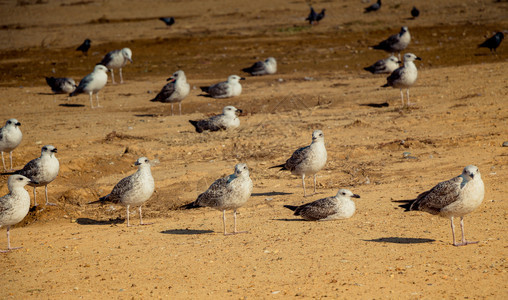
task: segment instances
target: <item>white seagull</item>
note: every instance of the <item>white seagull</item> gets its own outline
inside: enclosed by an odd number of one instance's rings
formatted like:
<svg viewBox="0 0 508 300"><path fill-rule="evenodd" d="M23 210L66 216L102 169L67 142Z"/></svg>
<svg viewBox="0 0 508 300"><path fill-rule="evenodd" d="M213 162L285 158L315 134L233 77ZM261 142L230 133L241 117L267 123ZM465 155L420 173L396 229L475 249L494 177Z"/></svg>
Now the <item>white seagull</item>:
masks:
<svg viewBox="0 0 508 300"><path fill-rule="evenodd" d="M141 206L151 197L154 191L154 180L151 173L151 168L150 160L145 157L140 157L135 163L138 167L137 172L129 176L124 178L117 183L111 192L111 193L103 197L96 201L88 203L89 204L101 203L101 204L106 202L119 203L126 206L127 227L130 227L129 214L129 210L130 206L139 206L140 225L149 225L153 223L143 223Z"/></svg>
<svg viewBox="0 0 508 300"><path fill-rule="evenodd" d="M126 65L128 61L132 63L133 62L132 57L132 50L128 48L124 48L120 50L114 50L106 54L99 64L106 66L111 72L112 83L116 85L114 78L114 69L119 69L120 81L121 85L124 81L122 75L122 68Z"/></svg>
<svg viewBox="0 0 508 300"><path fill-rule="evenodd" d="M2 173L2 175L8 175L17 174L25 176L32 181L28 184L34 188L34 206L37 206L36 197L36 187L45 186L45 193L46 205L56 205L49 202L48 198L47 187L57 176L59 171L59 162L55 155L57 153L57 149L51 145L44 145L41 150L41 156L32 160L25 165L23 169L7 173Z"/></svg>
<svg viewBox="0 0 508 300"><path fill-rule="evenodd" d="M107 73L108 69L103 65L97 64L94 69L93 72L84 77L80 82L77 88L73 92L68 95L72 97L81 93L89 93L91 108L94 108L92 100L92 95L94 92L96 93L97 107L101 107L99 103L99 99L98 92L106 85L107 81Z"/></svg>
<svg viewBox="0 0 508 300"><path fill-rule="evenodd" d="M183 70L178 70L169 78L166 80L170 82L166 84L156 96L156 97L149 101L155 102L170 103L171 105L171 115L173 115L173 103L178 103L179 107L179 112L181 116L181 103L188 95L190 91L190 85L187 83L185 74Z"/></svg>
<svg viewBox="0 0 508 300"><path fill-rule="evenodd" d="M406 87L407 99L407 105L410 106L409 93L409 89L415 82L417 78L418 72L413 60L421 60L421 58L411 53L406 53L404 56L404 66L400 67L393 71L391 75L387 79L387 83L381 87L391 87L400 89L401 96L402 106L404 106L403 95L402 89Z"/></svg>
<svg viewBox="0 0 508 300"><path fill-rule="evenodd" d="M399 63L401 63L398 58L392 55L390 57L376 61L374 64L368 67L364 68L364 70L368 71L374 74L391 74L395 69L399 68Z"/></svg>
<svg viewBox="0 0 508 300"><path fill-rule="evenodd" d="M242 110L238 109L233 106L227 106L223 108L222 114L211 117L207 119L199 120L195 121L191 120L188 121L195 127L196 132L201 133L206 130L215 131L233 129L239 127L240 123L237 113L242 113Z"/></svg>
<svg viewBox="0 0 508 300"><path fill-rule="evenodd" d="M262 75L275 74L277 70L277 64L276 59L272 57L268 57L265 61L259 61L255 63L250 67L249 68L245 68L241 71L243 71L250 74L254 76Z"/></svg>
<svg viewBox="0 0 508 300"><path fill-rule="evenodd" d="M12 162L12 151L21 143L22 137L22 133L19 127L22 124L17 120L13 118L8 120L7 119L5 126L0 129L0 149L4 170L7 170L5 165L4 156L4 152L9 152L10 164L10 168L11 170L13 165Z"/></svg>
<svg viewBox="0 0 508 300"><path fill-rule="evenodd" d="M0 198L0 226L7 226L7 250L0 250L2 253L21 248L21 247L12 248L10 244L10 227L22 221L29 211L30 203L30 197L24 186L32 182L27 177L20 175L13 175L8 178L8 187L9 193L6 195Z"/></svg>
<svg viewBox="0 0 508 300"><path fill-rule="evenodd" d="M320 130L315 130L312 134L312 143L308 146L297 149L287 161L283 164L271 167L269 168L282 168L279 170L289 170L294 175L302 175L302 182L304 193L304 197L306 197L305 180L305 175L314 175L314 194L316 191L316 173L320 171L325 166L327 159L327 153L324 142L324 133Z"/></svg>
<svg viewBox="0 0 508 300"><path fill-rule="evenodd" d="M211 86L206 86L200 87L203 92L208 93L210 97L218 99L227 98L241 95L242 87L238 80L244 80L246 79L237 75L232 75L228 77L227 81L222 82L215 84Z"/></svg>
<svg viewBox="0 0 508 300"><path fill-rule="evenodd" d="M399 206L409 211L423 211L446 218L450 218L454 246L465 246L463 245L478 243L477 241L466 241L464 231L464 224L463 220L464 216L472 212L482 203L484 196L484 185L478 168L472 164L464 168L462 174L447 181L441 182L428 191L422 193L413 200L408 200L394 201L406 203ZM453 217L460 217L460 222L462 234L462 243L456 243Z"/></svg>
<svg viewBox="0 0 508 300"><path fill-rule="evenodd" d="M283 206L293 211L295 216L301 216L303 219L313 221L323 221L350 218L355 212L355 204L350 197L356 198L360 198L358 194L354 194L349 190L341 188L335 196L324 198L305 204L299 206L285 205Z"/></svg>
<svg viewBox="0 0 508 300"><path fill-rule="evenodd" d="M71 78L63 77L65 78L45 77L47 83L51 88L52 92L59 94L67 94L71 93L75 90L77 86L74 80Z"/></svg>
<svg viewBox="0 0 508 300"><path fill-rule="evenodd" d="M234 230L232 234L245 233L237 231L236 220L237 209L243 206L249 198L251 194L253 186L251 178L249 176L249 169L245 163L240 163L235 166L234 174L216 180L204 193L200 194L195 201L181 207L185 209L189 209L201 207L209 207L223 211L223 217L224 235L229 235L226 231L226 221L225 210L234 210Z"/></svg>
<svg viewBox="0 0 508 300"><path fill-rule="evenodd" d="M411 36L409 32L408 27L403 26L398 34L391 35L390 37L383 41L373 47L374 49L383 50L390 53L399 52L399 60L400 58L400 52L407 48L411 40Z"/></svg>

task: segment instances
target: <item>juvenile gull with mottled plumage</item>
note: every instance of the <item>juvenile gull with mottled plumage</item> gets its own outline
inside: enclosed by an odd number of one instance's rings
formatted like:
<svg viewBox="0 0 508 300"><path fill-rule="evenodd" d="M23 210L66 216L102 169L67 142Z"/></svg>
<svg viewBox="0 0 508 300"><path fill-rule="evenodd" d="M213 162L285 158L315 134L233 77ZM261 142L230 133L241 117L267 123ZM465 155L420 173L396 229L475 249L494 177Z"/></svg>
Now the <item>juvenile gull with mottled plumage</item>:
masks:
<svg viewBox="0 0 508 300"><path fill-rule="evenodd" d="M22 133L19 127L22 124L17 120L13 118L8 120L7 120L4 127L0 128L0 149L4 170L7 170L5 166L4 156L4 152L9 152L10 164L10 170L13 166L12 161L12 151L21 143L22 137Z"/></svg>
<svg viewBox="0 0 508 300"><path fill-rule="evenodd" d="M374 49L383 50L390 53L398 52L400 59L400 52L407 48L411 40L411 36L409 32L408 27L403 26L398 34L391 35L390 37L383 41L373 47Z"/></svg>
<svg viewBox="0 0 508 300"><path fill-rule="evenodd" d="M128 61L132 63L133 62L132 57L132 50L128 48L124 48L119 50L114 50L106 54L99 64L106 66L111 72L112 83L116 85L114 78L114 69L119 69L120 81L121 85L124 81L122 75L122 68L126 65Z"/></svg>
<svg viewBox="0 0 508 300"><path fill-rule="evenodd" d="M192 120L188 120L195 128L196 132L201 133L206 130L214 131L231 129L239 127L240 123L237 113L241 113L242 110L237 109L233 106L225 106L223 110L222 114L211 117L207 119L199 120L196 121Z"/></svg>
<svg viewBox="0 0 508 300"><path fill-rule="evenodd" d="M143 223L141 206L150 198L154 191L154 180L152 176L150 166L151 168L150 161L145 157L140 157L135 163L138 167L137 172L121 180L116 184L111 193L103 197L96 201L87 204L106 203L106 202L119 203L126 206L126 210L127 226L130 226L129 217L129 210L130 206L139 206L139 211L140 225L149 225L152 223Z"/></svg>
<svg viewBox="0 0 508 300"><path fill-rule="evenodd" d="M364 70L368 71L374 74L385 74L383 73L391 74L395 69L399 68L399 63L400 63L399 59L392 55L390 57L376 61L374 64L368 67L364 68Z"/></svg>
<svg viewBox="0 0 508 300"><path fill-rule="evenodd" d="M267 59L263 61L259 61L255 63L250 67L249 68L245 68L241 71L243 71L250 74L254 76L264 75L275 74L277 70L277 64L276 59L272 57L268 57Z"/></svg>
<svg viewBox="0 0 508 300"><path fill-rule="evenodd" d="M216 180L204 193L200 194L195 201L181 207L185 209L189 209L201 207L209 207L223 211L223 217L224 235L228 235L226 228L226 223L225 210L234 210L234 230L231 234L244 233L237 231L236 220L237 209L243 206L249 198L251 194L253 185L249 173L249 169L245 163L240 163L235 166L235 172L228 176Z"/></svg>
<svg viewBox="0 0 508 300"><path fill-rule="evenodd" d="M423 211L446 218L450 218L454 246L460 246L477 243L477 242L466 241L464 231L464 224L463 220L464 216L472 212L482 203L484 196L484 185L478 167L470 165L464 168L462 174L447 181L441 182L428 191L419 194L416 199L395 201L405 203L399 206L406 209L404 211ZM462 234L462 243L456 243L453 217L460 217L460 222Z"/></svg>
<svg viewBox="0 0 508 300"><path fill-rule="evenodd" d="M170 103L171 105L171 115L173 115L173 103L178 103L179 107L179 112L181 116L181 103L188 95L190 91L190 86L187 82L185 73L181 70L178 70L169 78L166 80L170 82L166 84L156 96L156 97L149 101L155 102Z"/></svg>
<svg viewBox="0 0 508 300"><path fill-rule="evenodd" d="M285 205L283 206L295 212L294 215L299 216L306 220L315 221L323 221L350 218L355 212L355 204L350 197L359 198L361 197L357 194L353 194L350 190L344 189L340 189L335 196L324 198L305 204L299 206Z"/></svg>
<svg viewBox="0 0 508 300"><path fill-rule="evenodd" d="M29 178L21 175L13 175L8 177L8 185L9 193L6 195L0 198L0 226L7 226L7 250L0 250L3 253L7 252L11 250L19 249L22 247L12 248L10 245L10 227L22 221L29 211L30 203L30 198L29 194L24 187L31 182Z"/></svg>
<svg viewBox="0 0 508 300"><path fill-rule="evenodd" d="M308 146L297 149L287 161L283 164L271 167L269 168L282 168L279 170L289 170L293 175L302 175L302 183L304 192L304 196L306 196L305 181L305 175L314 175L314 194L316 191L316 173L320 171L326 163L327 159L327 153L324 142L324 133L320 130L315 130L312 134L312 143Z"/></svg>
<svg viewBox="0 0 508 300"><path fill-rule="evenodd" d="M203 92L207 93L210 97L218 99L227 98L241 95L242 87L238 80L244 80L246 79L237 75L232 75L228 77L227 81L222 82L215 84L211 86L204 86L200 87Z"/></svg>
<svg viewBox="0 0 508 300"><path fill-rule="evenodd" d="M55 155L58 149L51 145L44 145L41 150L41 156L28 162L23 169L7 173L2 173L2 175L20 174L30 179L32 181L28 184L34 188L33 195L34 193L34 206L37 206L36 197L36 187L45 186L45 193L46 205L56 205L49 202L47 190L47 186L57 177L59 170L59 162Z"/></svg>
<svg viewBox="0 0 508 300"><path fill-rule="evenodd" d="M52 92L59 94L66 94L71 93L75 90L77 86L75 82L72 78L62 77L64 78L46 77L45 78L47 83L51 88Z"/></svg>
<svg viewBox="0 0 508 300"><path fill-rule="evenodd" d="M393 71L389 77L387 77L387 83L381 87L391 87L400 89L401 96L402 106L404 106L402 89L406 87L407 97L407 105L410 106L409 93L409 88L416 82L418 71L414 63L414 60L421 60L421 58L411 53L406 53L404 56L404 66L400 67Z"/></svg>

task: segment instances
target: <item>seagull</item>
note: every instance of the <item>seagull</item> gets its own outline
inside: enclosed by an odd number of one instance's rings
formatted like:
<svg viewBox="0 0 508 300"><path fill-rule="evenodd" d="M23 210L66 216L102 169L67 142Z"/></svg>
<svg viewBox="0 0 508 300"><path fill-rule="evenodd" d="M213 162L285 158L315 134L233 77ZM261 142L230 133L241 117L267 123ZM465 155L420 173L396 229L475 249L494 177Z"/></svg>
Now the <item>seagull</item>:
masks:
<svg viewBox="0 0 508 300"><path fill-rule="evenodd" d="M377 2L365 8L364 13L367 13L379 10L380 9L382 4L381 1L382 0L377 0Z"/></svg>
<svg viewBox="0 0 508 300"><path fill-rule="evenodd" d="M121 180L116 184L111 193L103 197L96 201L87 204L94 204L98 203L103 204L107 202L120 203L126 206L127 224L128 228L130 226L129 219L129 210L130 206L139 206L140 225L149 225L153 223L143 223L141 206L151 197L154 191L154 180L152 176L150 167L151 167L149 158L141 157L134 164L138 166L137 172Z"/></svg>
<svg viewBox="0 0 508 300"><path fill-rule="evenodd" d="M313 221L324 221L350 218L355 212L355 204L351 199L351 197L360 198L358 194L354 194L349 190L341 188L335 196L324 198L305 204L299 206L285 205L283 206L295 212L294 215L299 216L306 220Z"/></svg>
<svg viewBox="0 0 508 300"><path fill-rule="evenodd" d="M107 81L107 73L108 69L103 65L97 64L94 69L93 72L84 77L80 82L77 88L73 92L68 95L71 97L77 95L81 93L89 93L91 108L94 108L92 100L92 95L94 92L96 93L97 107L101 107L99 103L99 99L98 92L106 85Z"/></svg>
<svg viewBox="0 0 508 300"><path fill-rule="evenodd" d="M45 77L47 83L51 88L52 92L59 94L67 94L71 93L75 90L77 86L75 82L72 78L65 78Z"/></svg>
<svg viewBox="0 0 508 300"><path fill-rule="evenodd" d="M382 74L384 73L391 74L395 69L399 68L399 63L401 63L398 58L392 55L393 56L387 57L389 58L379 60L372 65L368 67L364 68L364 70L368 71L374 74Z"/></svg>
<svg viewBox="0 0 508 300"><path fill-rule="evenodd" d="M374 49L383 50L387 52L393 53L398 51L400 59L400 52L406 48L409 44L411 40L411 36L409 32L408 27L403 26L398 34L391 35L390 37L384 40L377 45L373 46Z"/></svg>
<svg viewBox="0 0 508 300"><path fill-rule="evenodd" d="M254 76L262 75L275 74L277 70L277 64L276 59L272 57L268 57L265 61L259 61L255 63L250 67L248 68L244 68L242 71L249 73Z"/></svg>
<svg viewBox="0 0 508 300"><path fill-rule="evenodd" d="M175 23L175 19L172 17L160 17L159 20L163 21L168 27L174 24Z"/></svg>
<svg viewBox="0 0 508 300"><path fill-rule="evenodd" d="M201 133L205 130L215 131L233 129L239 127L240 123L237 113L242 113L242 110L238 109L233 106L227 106L223 108L222 114L211 117L207 119L199 120L195 121L191 120L188 121L195 127L196 132Z"/></svg>
<svg viewBox="0 0 508 300"><path fill-rule="evenodd" d="M311 25L316 21L317 15L317 14L314 10L312 6L310 6L310 12L308 16L305 20L310 22L308 23Z"/></svg>
<svg viewBox="0 0 508 300"><path fill-rule="evenodd" d="M271 167L269 168L282 168L279 170L289 170L293 175L302 175L302 182L304 193L304 197L306 197L305 180L304 181L306 175L314 175L314 193L316 193L316 173L322 169L326 163L327 159L327 153L324 142L324 133L320 130L315 130L312 134L312 143L308 146L297 149L287 161L283 164Z"/></svg>
<svg viewBox="0 0 508 300"><path fill-rule="evenodd" d="M414 5L411 11L411 15L413 18L414 19L418 17L420 13L420 12Z"/></svg>
<svg viewBox="0 0 508 300"><path fill-rule="evenodd" d="M491 52L496 52L497 49L501 43L504 38L504 34L502 32L498 32L491 37L484 41L482 44L478 45L479 49L481 47L489 48Z"/></svg>
<svg viewBox="0 0 508 300"><path fill-rule="evenodd" d="M57 177L59 170L59 162L55 155L58 149L51 145L44 145L41 150L41 156L28 162L23 169L12 172L2 173L2 175L10 175L17 174L25 176L32 181L28 184L34 188L33 192L34 194L34 206L37 206L36 197L36 187L45 186L45 191L46 205L55 205L54 203L50 203L48 199L47 186Z"/></svg>
<svg viewBox="0 0 508 300"><path fill-rule="evenodd" d="M391 87L400 89L401 95L402 105L404 106L402 89L406 87L407 95L407 105L410 106L409 93L409 89L415 82L417 78L418 72L413 60L421 60L421 58L411 53L406 53L404 56L404 65L398 68L392 72L390 76L387 77L387 83L381 87Z"/></svg>
<svg viewBox="0 0 508 300"><path fill-rule="evenodd" d="M114 50L106 54L99 64L107 67L111 72L112 83L116 85L114 78L114 73L113 69L119 69L120 80L120 84L124 83L122 75L122 68L126 65L128 61L132 63L133 62L132 57L132 50L128 48L124 48L120 50Z"/></svg>
<svg viewBox="0 0 508 300"><path fill-rule="evenodd" d="M0 129L0 149L4 170L7 170L5 165L4 156L4 152L9 152L10 164L11 171L13 167L12 160L12 151L21 143L22 137L22 133L19 127L22 124L17 120L13 118L8 120L7 119L5 126Z"/></svg>
<svg viewBox="0 0 508 300"><path fill-rule="evenodd" d="M185 74L183 70L178 70L169 78L166 80L170 82L166 84L157 95L157 96L150 101L154 102L171 103L171 115L173 115L173 103L178 102L180 116L181 114L181 103L185 97L187 97L190 91L190 85L187 83Z"/></svg>
<svg viewBox="0 0 508 300"><path fill-rule="evenodd" d="M478 243L477 241L466 241L464 233L464 224L463 220L465 215L470 213L478 207L482 203L484 196L484 185L478 168L472 164L464 168L462 174L447 181L441 182L428 191L422 193L413 200L407 200L393 201L405 203L399 206L406 209L404 211L423 211L446 218L450 218L454 246L461 246ZM455 233L453 217L460 217L460 222L462 234L462 243L457 243L455 237Z"/></svg>
<svg viewBox="0 0 508 300"><path fill-rule="evenodd" d="M30 205L30 198L29 194L24 187L28 184L33 182L28 178L21 175L13 175L8 178L8 187L9 193L6 195L0 198L0 226L7 226L7 250L0 250L1 253L5 253L14 250L22 248L20 247L12 248L10 244L10 227L22 221L29 211Z"/></svg>
<svg viewBox="0 0 508 300"><path fill-rule="evenodd" d="M227 81L221 82L208 87L204 86L200 87L203 92L208 93L210 97L218 99L227 98L241 95L242 87L238 80L245 80L245 78L236 75L232 75L228 77Z"/></svg>
<svg viewBox="0 0 508 300"><path fill-rule="evenodd" d="M249 176L249 169L245 163L240 163L235 166L234 174L216 180L212 184L205 192L199 195L195 201L180 207L183 209L189 209L201 207L209 207L214 208L223 212L223 217L224 235L228 235L226 228L226 219L225 210L234 210L234 230L232 234L244 233L245 231L241 232L237 231L236 220L237 209L243 206L249 198L251 194L253 185L250 177Z"/></svg>
<svg viewBox="0 0 508 300"><path fill-rule="evenodd" d="M85 39L83 43L75 49L77 50L75 51L80 51L85 55L87 55L87 53L91 45L91 40L89 39Z"/></svg>

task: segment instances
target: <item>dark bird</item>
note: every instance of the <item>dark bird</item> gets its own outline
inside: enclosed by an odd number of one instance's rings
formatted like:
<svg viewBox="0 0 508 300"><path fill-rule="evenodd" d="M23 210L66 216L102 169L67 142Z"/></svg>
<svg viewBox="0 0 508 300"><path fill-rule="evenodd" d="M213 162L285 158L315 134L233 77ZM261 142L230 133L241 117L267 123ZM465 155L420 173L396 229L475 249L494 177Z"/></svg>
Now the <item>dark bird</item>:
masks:
<svg viewBox="0 0 508 300"><path fill-rule="evenodd" d="M411 11L411 14L413 18L417 18L420 14L420 12L414 5Z"/></svg>
<svg viewBox="0 0 508 300"><path fill-rule="evenodd" d="M365 8L364 13L367 13L379 10L381 6L381 0L378 0L377 2Z"/></svg>
<svg viewBox="0 0 508 300"><path fill-rule="evenodd" d="M325 16L325 10L327 9L322 9L320 13L319 14L318 13L316 17L316 21L318 24L320 20L321 21Z"/></svg>
<svg viewBox="0 0 508 300"><path fill-rule="evenodd" d="M91 40L89 39L85 39L85 40L80 46L76 48L76 51L80 51L85 55L87 55L89 48L90 50L91 44Z"/></svg>
<svg viewBox="0 0 508 300"><path fill-rule="evenodd" d="M495 35L489 38L482 43L483 44L478 45L479 49L481 47L489 48L491 52L496 52L496 50L499 46L504 38L504 34L501 32L497 32Z"/></svg>
<svg viewBox="0 0 508 300"><path fill-rule="evenodd" d="M168 26L170 26L174 24L175 23L175 19L172 17L162 17L158 19L162 21Z"/></svg>
<svg viewBox="0 0 508 300"><path fill-rule="evenodd" d="M61 94L61 93L66 94L71 93L75 90L77 86L75 82L72 78L61 78L49 77L45 77L47 83L51 88L51 89L54 93Z"/></svg>
<svg viewBox="0 0 508 300"><path fill-rule="evenodd" d="M464 224L463 220L464 216L470 213L482 203L484 196L484 184L481 178L481 175L477 167L473 165L469 165L464 168L462 174L449 180L445 181L439 183L431 189L418 195L416 199L410 200L399 200L394 202L404 203L398 206L408 211L422 211L450 219L454 246L461 246L469 244L478 243L476 242L466 241L464 234ZM460 222L462 234L462 243L456 243L453 219L455 217L460 217Z"/></svg>
<svg viewBox="0 0 508 300"><path fill-rule="evenodd" d="M311 25L315 22L317 17L317 13L314 11L313 7L310 7L310 12L308 16L305 20L310 22L308 23Z"/></svg>

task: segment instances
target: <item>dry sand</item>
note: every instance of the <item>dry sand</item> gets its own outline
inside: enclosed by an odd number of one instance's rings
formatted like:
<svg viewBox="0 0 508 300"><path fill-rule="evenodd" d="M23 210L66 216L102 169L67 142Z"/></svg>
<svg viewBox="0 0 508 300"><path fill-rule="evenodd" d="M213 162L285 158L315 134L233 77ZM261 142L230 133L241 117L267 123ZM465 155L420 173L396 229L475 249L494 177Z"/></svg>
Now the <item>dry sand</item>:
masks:
<svg viewBox="0 0 508 300"><path fill-rule="evenodd" d="M385 3L379 13L363 14L363 1L322 1L315 8L327 7L327 16L318 26L308 27L304 20L309 10L303 1L150 1L21 1L0 2L0 121L15 117L22 123L23 141L13 154L17 169L39 155L42 144L56 145L61 166L58 178L49 187L50 199L57 207L41 207L30 212L24 222L11 231L11 243L24 249L0 255L0 299L134 298L349 298L470 298L507 299L507 208L508 148L501 146L508 138L507 42L501 45L496 56L475 47L495 31L508 29L508 3L491 1L418 1L422 14L417 20L409 20L410 2ZM468 163L479 166L486 188L484 203L465 219L466 237L480 243L463 247L452 247L449 221L420 212L405 213L390 200L410 199L439 182L457 176ZM183 211L174 209L195 199L214 179L231 173L236 162L247 162L254 184L253 196L239 213L238 230L250 230L247 234L223 237L221 213L210 209ZM398 31L405 24L414 36L408 50L424 59L417 63L420 78L411 90L413 107L401 109L398 89L382 89L386 76L369 74L361 69L388 55L367 47ZM107 85L100 93L103 108L90 110L87 94L69 99L64 95L52 95L43 76L70 76L78 80L89 73L106 52L123 47L132 48L134 63L124 68L125 85ZM133 162L140 156L160 159L160 164L152 168L157 191L144 207L144 219L154 225L126 228L124 207L112 205L90 207L85 204L107 194L118 180L134 172ZM314 129L324 130L329 161L318 177L318 194L304 199L299 177L267 168L285 161L296 148L308 144ZM363 197L356 200L357 213L349 220L329 222L304 222L293 216L283 204L299 204L335 194L339 188L347 188ZM199 97L199 86L215 83L270 55L279 59L279 73L263 77L247 77L242 96L221 100ZM149 102L169 75L183 68L193 89L183 104L183 116L169 116L169 105ZM188 121L219 113L226 104L245 110L238 131L196 134ZM88 57L74 50L86 37L93 40ZM168 29L157 17L174 15L177 24ZM0 178L0 195L7 193L6 177ZM5 230L0 231L0 248L5 248ZM390 106L378 108L367 105L388 102ZM232 226L232 213L228 213L228 226ZM132 224L138 221L133 208Z"/></svg>

